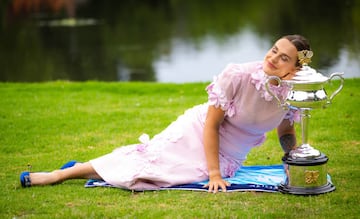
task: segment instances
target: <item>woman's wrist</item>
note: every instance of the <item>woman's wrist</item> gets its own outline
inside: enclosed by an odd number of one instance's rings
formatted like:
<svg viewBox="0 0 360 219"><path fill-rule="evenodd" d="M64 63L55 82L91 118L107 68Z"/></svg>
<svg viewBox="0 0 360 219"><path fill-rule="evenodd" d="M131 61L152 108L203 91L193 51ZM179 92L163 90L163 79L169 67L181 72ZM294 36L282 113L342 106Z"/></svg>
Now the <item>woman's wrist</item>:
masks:
<svg viewBox="0 0 360 219"><path fill-rule="evenodd" d="M212 178L221 177L221 172L218 170L210 170L208 174L209 174L209 178Z"/></svg>

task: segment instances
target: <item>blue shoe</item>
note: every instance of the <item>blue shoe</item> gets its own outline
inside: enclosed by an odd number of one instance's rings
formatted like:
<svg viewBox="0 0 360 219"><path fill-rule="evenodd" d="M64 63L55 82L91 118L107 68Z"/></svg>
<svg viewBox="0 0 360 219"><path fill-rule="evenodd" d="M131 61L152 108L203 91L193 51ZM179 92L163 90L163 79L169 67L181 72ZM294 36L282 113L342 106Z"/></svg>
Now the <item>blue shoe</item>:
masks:
<svg viewBox="0 0 360 219"><path fill-rule="evenodd" d="M20 180L22 187L26 188L27 187L31 187L31 183L30 174L29 176L30 172L22 172L20 176Z"/></svg>
<svg viewBox="0 0 360 219"><path fill-rule="evenodd" d="M73 160L71 161L70 161L64 164L60 169L66 169L74 166L74 165L78 162Z"/></svg>

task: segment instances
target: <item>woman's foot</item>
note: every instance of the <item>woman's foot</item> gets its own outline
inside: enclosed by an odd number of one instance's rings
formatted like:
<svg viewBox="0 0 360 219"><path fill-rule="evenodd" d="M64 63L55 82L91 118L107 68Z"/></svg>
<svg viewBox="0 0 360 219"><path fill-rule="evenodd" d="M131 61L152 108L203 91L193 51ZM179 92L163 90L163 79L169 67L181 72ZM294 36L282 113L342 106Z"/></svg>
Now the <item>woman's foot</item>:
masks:
<svg viewBox="0 0 360 219"><path fill-rule="evenodd" d="M52 171L53 172L23 172L20 176L20 181L22 186L25 187L35 186L42 185L51 185L59 183L69 179L102 179L97 173L89 162L84 163L80 163L72 162L74 166L67 166L66 168Z"/></svg>
<svg viewBox="0 0 360 219"><path fill-rule="evenodd" d="M31 187L31 185L30 172L26 171L28 172L22 172L20 176L20 180L21 186L25 188L27 187Z"/></svg>
<svg viewBox="0 0 360 219"><path fill-rule="evenodd" d="M20 180L22 187L26 188L27 187L42 185L48 185L57 183L61 181L60 178L60 170L56 170L52 172L33 172L35 173L29 172L25 172L21 173L20 178Z"/></svg>

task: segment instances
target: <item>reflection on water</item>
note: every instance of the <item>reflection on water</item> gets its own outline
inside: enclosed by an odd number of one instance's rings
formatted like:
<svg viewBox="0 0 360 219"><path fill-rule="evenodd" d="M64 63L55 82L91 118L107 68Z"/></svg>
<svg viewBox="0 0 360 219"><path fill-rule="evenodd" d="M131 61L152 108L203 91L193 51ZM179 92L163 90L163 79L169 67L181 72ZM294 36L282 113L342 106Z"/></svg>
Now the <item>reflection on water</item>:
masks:
<svg viewBox="0 0 360 219"><path fill-rule="evenodd" d="M268 49L279 36L298 32L309 38L315 53L311 66L326 74L340 71L345 73L345 77L360 77L360 1L352 0L295 1L281 0L258 1L244 0L211 1L203 0L192 1L188 0L125 0L121 1L111 0L104 1L96 0L8 0L0 3L2 9L0 36L0 62L1 68L0 81L37 81L62 80L82 81L89 80L116 81L139 81L186 82L209 81L230 62L243 62L261 60Z"/></svg>
<svg viewBox="0 0 360 219"><path fill-rule="evenodd" d="M216 40L210 37L204 37L197 49L194 45L174 39L172 43L173 52L155 61L155 67L157 74L157 80L163 82L179 82L202 81L207 81L212 80L213 76L219 74L228 63L237 63L248 62L258 60L262 60L265 54L271 45L267 42L260 39L253 33L249 30L246 29L239 33L233 35L228 38L225 43L221 44L217 43Z"/></svg>
<svg viewBox="0 0 360 219"><path fill-rule="evenodd" d="M184 43L175 42L173 46L175 50L169 55L167 55L155 61L155 70L157 73L157 81L162 82L177 82L208 81L223 70L227 63L240 63L258 60L263 60L265 54L271 46L270 41L260 41L254 33L250 30L246 30L242 33L234 35L225 45L219 45L211 39L204 39L201 45L201 49L197 49L188 44ZM360 77L360 60L349 56L347 49L342 49L336 63L326 68L319 68L318 71L325 75L329 75L335 72L345 72L345 78Z"/></svg>

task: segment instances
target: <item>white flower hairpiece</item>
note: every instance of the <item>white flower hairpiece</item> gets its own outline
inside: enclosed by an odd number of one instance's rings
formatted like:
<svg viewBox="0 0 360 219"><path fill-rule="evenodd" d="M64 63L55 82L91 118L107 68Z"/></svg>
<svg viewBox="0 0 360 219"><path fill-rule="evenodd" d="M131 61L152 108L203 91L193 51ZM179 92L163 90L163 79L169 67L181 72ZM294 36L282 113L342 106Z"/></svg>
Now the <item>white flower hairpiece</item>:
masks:
<svg viewBox="0 0 360 219"><path fill-rule="evenodd" d="M313 52L309 50L301 50L303 51L299 51L298 54L299 63L302 65L308 65L311 61L312 55L313 57Z"/></svg>

